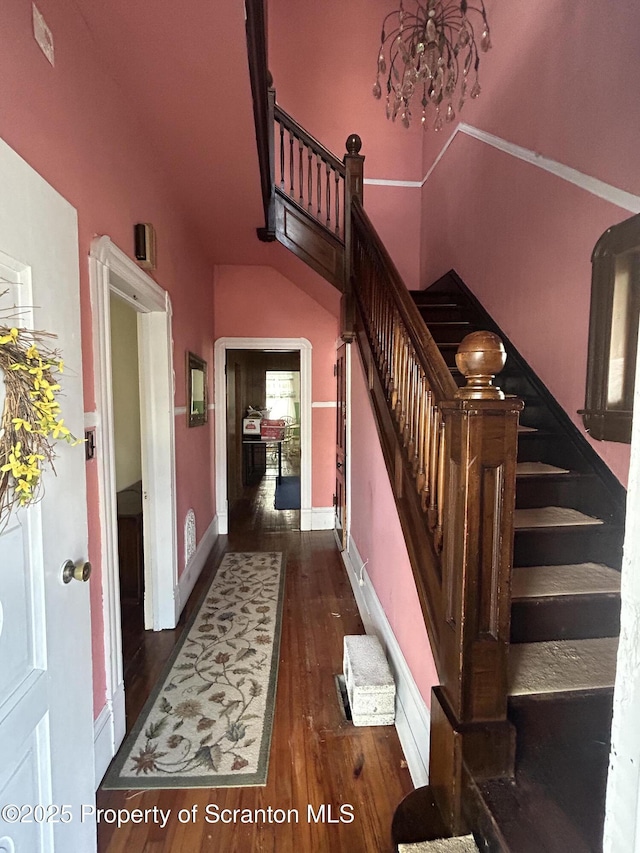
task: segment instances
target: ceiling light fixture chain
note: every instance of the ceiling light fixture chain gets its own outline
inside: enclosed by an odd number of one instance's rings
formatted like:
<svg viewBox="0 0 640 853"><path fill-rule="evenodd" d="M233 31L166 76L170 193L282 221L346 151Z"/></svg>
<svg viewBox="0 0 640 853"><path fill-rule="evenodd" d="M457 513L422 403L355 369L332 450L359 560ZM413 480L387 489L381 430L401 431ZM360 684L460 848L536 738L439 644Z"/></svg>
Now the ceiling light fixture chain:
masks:
<svg viewBox="0 0 640 853"><path fill-rule="evenodd" d="M409 0L416 7L414 12L405 9L404 0L399 0L399 8L387 15L383 21L380 47L378 52L376 80L373 89L374 98L381 99L386 86L386 116L394 122L399 115L402 125L409 128L412 116L410 106L413 97L420 97L423 129L428 129L427 110L431 104L435 109L434 130L441 131L444 121L451 122L456 118L455 99L458 112L462 109L467 97L477 98L481 91L478 76L481 52L486 53L491 47L490 31L483 0L479 0L479 6L469 4L466 0Z"/></svg>

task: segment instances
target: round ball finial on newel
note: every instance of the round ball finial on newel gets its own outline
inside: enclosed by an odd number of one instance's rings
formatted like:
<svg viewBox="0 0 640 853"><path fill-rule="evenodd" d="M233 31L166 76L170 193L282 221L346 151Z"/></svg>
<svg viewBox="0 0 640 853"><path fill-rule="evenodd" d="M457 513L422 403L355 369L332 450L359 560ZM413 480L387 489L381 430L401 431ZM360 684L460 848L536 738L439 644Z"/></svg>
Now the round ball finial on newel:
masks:
<svg viewBox="0 0 640 853"><path fill-rule="evenodd" d="M498 335L487 331L478 331L467 335L459 345L455 358L458 368L465 377L467 384L456 392L456 399L475 399L498 400L504 399L504 393L497 387L493 386L493 381L496 375L503 369L506 362L506 354L504 346Z"/></svg>
<svg viewBox="0 0 640 853"><path fill-rule="evenodd" d="M346 141L346 150L349 155L358 155L362 147L362 140L358 134L351 134Z"/></svg>

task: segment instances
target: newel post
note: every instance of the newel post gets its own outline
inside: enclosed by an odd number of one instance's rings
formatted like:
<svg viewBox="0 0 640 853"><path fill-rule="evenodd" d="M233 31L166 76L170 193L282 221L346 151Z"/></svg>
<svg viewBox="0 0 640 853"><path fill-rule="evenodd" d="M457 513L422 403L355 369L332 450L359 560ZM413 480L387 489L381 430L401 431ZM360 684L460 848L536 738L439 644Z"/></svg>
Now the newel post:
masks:
<svg viewBox="0 0 640 853"><path fill-rule="evenodd" d="M352 280L351 200L357 197L362 203L363 197L363 172L364 156L360 155L362 143L360 137L356 134L351 134L346 141L346 148L347 152L344 157L345 173L344 200L344 240L345 244L344 265L344 284L341 305L341 324L342 338L347 342L353 341L355 333L355 309Z"/></svg>
<svg viewBox="0 0 640 853"><path fill-rule="evenodd" d="M433 691L430 783L443 816L454 834L464 830L463 797L465 772L469 771L475 778L512 775L514 760L514 733L507 719L507 670L510 623L510 589L512 564L518 417L524 403L516 398L507 399L492 381L507 359L500 338L490 332L477 332L467 336L459 346L456 361L468 384L457 391L455 400L440 404L444 423L445 458L442 569L442 614L440 646L442 684Z"/></svg>

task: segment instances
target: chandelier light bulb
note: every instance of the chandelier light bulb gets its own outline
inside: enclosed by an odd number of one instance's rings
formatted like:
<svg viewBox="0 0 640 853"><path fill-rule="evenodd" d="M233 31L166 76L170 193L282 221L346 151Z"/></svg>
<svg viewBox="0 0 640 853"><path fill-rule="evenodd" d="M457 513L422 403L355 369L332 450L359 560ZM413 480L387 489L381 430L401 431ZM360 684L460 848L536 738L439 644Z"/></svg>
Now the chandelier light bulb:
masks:
<svg viewBox="0 0 640 853"><path fill-rule="evenodd" d="M409 128L411 121L410 103L414 95L419 98L422 107L420 111L422 127L427 130L430 106L435 110L434 130L440 130L443 125L440 107L445 111L444 121L451 122L455 120L454 99L460 111L468 95L475 100L481 93L478 75L481 53L486 53L491 47L490 31L483 0L476 0L476 5L471 6L469 0L406 0L407 6L415 7L415 11L405 8L405 0L400 0L399 8L387 15L383 21L380 45L377 56L377 72L372 91L374 97L379 100L386 89L386 114L393 122L399 114L403 126ZM470 91L467 96L467 77L472 70Z"/></svg>

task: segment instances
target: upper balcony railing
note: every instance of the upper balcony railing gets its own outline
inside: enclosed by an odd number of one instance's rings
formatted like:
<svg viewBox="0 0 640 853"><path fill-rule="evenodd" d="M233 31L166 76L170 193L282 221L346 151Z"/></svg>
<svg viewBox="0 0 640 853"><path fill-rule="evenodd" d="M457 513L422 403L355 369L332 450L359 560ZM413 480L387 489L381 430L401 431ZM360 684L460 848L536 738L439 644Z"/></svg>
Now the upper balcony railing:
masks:
<svg viewBox="0 0 640 853"><path fill-rule="evenodd" d="M276 172L274 177L276 188L309 214L317 223L344 241L344 190L345 164L307 132L279 106L274 104L274 136Z"/></svg>

